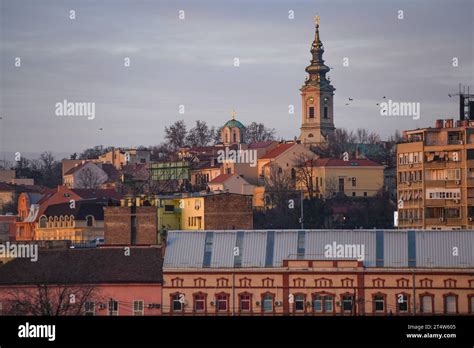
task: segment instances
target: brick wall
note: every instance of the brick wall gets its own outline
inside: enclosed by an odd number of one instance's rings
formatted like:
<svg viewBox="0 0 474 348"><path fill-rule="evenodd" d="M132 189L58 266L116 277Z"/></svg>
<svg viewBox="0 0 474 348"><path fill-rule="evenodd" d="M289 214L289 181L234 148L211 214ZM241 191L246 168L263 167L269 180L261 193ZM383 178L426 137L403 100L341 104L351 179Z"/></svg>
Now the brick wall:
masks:
<svg viewBox="0 0 474 348"><path fill-rule="evenodd" d="M104 207L104 236L106 244L131 244L131 207Z"/></svg>
<svg viewBox="0 0 474 348"><path fill-rule="evenodd" d="M252 196L228 193L224 194L220 194L207 196L205 199L205 210L204 215L205 225L205 229L229 230L236 229L253 229Z"/></svg>
<svg viewBox="0 0 474 348"><path fill-rule="evenodd" d="M137 215L137 244L157 244L157 208L153 206L141 206L143 207L137 207L136 217Z"/></svg>
<svg viewBox="0 0 474 348"><path fill-rule="evenodd" d="M132 234L131 224L132 218L132 208L128 207L105 207L104 210L105 244L124 244L128 245L132 242L131 238ZM157 211L156 207L150 206L142 206L140 207L136 207L136 244L157 244Z"/></svg>

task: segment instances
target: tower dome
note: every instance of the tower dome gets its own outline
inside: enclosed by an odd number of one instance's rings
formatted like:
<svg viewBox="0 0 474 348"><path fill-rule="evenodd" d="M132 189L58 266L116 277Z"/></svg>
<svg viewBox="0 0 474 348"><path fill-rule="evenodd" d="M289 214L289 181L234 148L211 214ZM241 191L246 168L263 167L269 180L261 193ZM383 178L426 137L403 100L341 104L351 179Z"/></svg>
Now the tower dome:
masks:
<svg viewBox="0 0 474 348"><path fill-rule="evenodd" d="M245 131L245 126L239 121L235 119L235 112L232 112L232 119L225 123L221 130L221 141L224 145L228 145L244 143Z"/></svg>

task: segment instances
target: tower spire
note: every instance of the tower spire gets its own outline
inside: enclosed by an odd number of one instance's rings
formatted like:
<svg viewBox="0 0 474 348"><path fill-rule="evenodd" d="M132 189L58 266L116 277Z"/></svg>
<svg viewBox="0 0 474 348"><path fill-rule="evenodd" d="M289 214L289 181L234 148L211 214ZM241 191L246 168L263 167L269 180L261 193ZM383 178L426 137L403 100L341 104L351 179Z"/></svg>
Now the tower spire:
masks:
<svg viewBox="0 0 474 348"><path fill-rule="evenodd" d="M326 76L330 69L329 67L324 64L323 54L324 52L324 48L320 38L319 29L319 17L317 14L315 17L315 36L311 46L311 50L312 58L309 66L307 66L305 70L309 74L309 78L306 80L305 85L310 85L317 86L321 87L330 84Z"/></svg>
<svg viewBox="0 0 474 348"><path fill-rule="evenodd" d="M315 28L316 28L315 32L315 36L314 43L316 43L320 42L319 35L319 17L317 14L315 17Z"/></svg>

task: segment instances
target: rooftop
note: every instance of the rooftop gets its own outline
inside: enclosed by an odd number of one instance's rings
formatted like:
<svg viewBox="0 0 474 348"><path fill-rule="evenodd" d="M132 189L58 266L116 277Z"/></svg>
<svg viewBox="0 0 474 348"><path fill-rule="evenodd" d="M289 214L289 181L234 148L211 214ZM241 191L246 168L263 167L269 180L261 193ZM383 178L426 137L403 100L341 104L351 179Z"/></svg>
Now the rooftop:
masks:
<svg viewBox="0 0 474 348"><path fill-rule="evenodd" d="M262 159L271 159L275 158L279 156L288 150L292 147L296 145L295 143L284 143L280 144L275 148L266 153L265 155L260 158Z"/></svg>
<svg viewBox="0 0 474 348"><path fill-rule="evenodd" d="M164 269L187 268L192 269L233 268L238 267L247 268L282 267L283 260L308 259L314 260L355 259L350 257L344 258L326 257L326 245L364 245L363 262L365 267L384 267L469 268L474 267L474 231L450 231L362 230L248 230L246 231L195 231L191 233L187 231L169 231L167 240L164 264ZM236 245L240 245L241 256L235 257L233 251ZM452 256L452 246L459 247L459 256Z"/></svg>
<svg viewBox="0 0 474 348"><path fill-rule="evenodd" d="M147 248L131 247L130 256L125 256L123 248L68 249L62 250L39 250L37 263L25 258L17 258L0 267L0 285L27 284L92 284L115 283L162 283L162 267L161 248Z"/></svg>

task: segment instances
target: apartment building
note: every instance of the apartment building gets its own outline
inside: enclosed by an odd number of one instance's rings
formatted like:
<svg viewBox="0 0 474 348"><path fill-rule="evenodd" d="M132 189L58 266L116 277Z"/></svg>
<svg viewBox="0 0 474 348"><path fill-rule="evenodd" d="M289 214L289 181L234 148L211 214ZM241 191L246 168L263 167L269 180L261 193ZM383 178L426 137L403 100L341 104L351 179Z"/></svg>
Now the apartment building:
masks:
<svg viewBox="0 0 474 348"><path fill-rule="evenodd" d="M464 120L455 122L451 119L437 120L434 128L427 128L405 131L406 142L397 145L397 182L398 204L398 227L403 228L440 229L465 229L472 228L474 215L474 121Z"/></svg>

